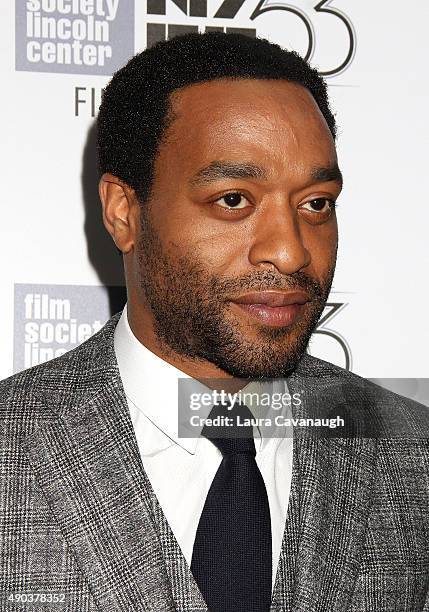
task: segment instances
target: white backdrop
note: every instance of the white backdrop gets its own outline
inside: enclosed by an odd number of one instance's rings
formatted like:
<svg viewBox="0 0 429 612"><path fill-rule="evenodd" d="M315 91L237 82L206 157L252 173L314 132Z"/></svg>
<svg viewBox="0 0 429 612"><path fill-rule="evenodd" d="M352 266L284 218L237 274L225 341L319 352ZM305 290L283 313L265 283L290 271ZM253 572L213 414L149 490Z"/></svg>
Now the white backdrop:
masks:
<svg viewBox="0 0 429 612"><path fill-rule="evenodd" d="M313 353L370 378L423 378L428 376L426 353L429 337L426 318L429 290L427 283L429 210L427 186L429 85L427 68L429 4L420 0L335 0L331 1L207 0L131 0L15 0L0 4L2 154L2 297L0 378L65 351L94 333L120 303L120 296L109 293L103 286L122 285L121 262L102 227L98 197L93 124L102 89L112 73L132 55L157 38L183 31L183 26L245 28L305 55L310 51L311 63L328 74L329 91L339 126L338 152L346 184L338 208L340 243L337 271L325 318L314 337L309 350Z"/></svg>

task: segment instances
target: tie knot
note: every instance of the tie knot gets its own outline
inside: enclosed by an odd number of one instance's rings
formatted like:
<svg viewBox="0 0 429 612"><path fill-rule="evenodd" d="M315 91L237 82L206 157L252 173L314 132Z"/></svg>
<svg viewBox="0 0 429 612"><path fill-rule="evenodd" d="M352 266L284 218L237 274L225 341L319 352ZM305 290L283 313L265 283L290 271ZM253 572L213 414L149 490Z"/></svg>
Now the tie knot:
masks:
<svg viewBox="0 0 429 612"><path fill-rule="evenodd" d="M205 424L200 434L208 439L221 451L222 455L229 455L241 453L248 453L254 456L256 455L253 433L253 425L250 423L253 416L247 405L235 403L232 407L228 404L215 404L208 415L209 422Z"/></svg>

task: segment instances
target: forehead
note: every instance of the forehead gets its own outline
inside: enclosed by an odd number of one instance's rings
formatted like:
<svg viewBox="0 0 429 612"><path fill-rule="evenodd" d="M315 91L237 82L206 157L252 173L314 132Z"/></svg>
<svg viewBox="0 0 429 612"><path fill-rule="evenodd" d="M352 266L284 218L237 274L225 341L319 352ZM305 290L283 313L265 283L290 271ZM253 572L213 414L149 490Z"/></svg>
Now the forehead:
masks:
<svg viewBox="0 0 429 612"><path fill-rule="evenodd" d="M263 79L220 79L184 87L174 92L171 97L173 120L166 134L166 142L171 154L180 156L182 163L190 165L200 164L227 156L231 159L243 159L243 155L250 159L255 157L270 159L271 164L284 164L286 157L289 164L330 164L336 161L335 145L330 131L322 114L310 92L303 86L283 80Z"/></svg>

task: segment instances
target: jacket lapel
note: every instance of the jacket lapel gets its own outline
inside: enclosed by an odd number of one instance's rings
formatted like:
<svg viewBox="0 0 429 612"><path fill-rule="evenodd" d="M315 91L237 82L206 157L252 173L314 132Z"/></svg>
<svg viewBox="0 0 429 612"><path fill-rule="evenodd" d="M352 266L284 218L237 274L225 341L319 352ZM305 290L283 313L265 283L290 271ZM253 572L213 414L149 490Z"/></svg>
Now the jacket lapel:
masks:
<svg viewBox="0 0 429 612"><path fill-rule="evenodd" d="M281 556L285 586L278 588L277 596L282 595L284 607L278 609L297 612L323 610L345 612L352 596L359 569L361 549L364 543L375 471L376 439L357 435L341 438L311 437L295 428L293 474L292 479L297 490L291 498ZM291 392L302 392L303 404L295 410L295 418L306 418L320 415L330 408L332 417L338 412L347 419L347 415L352 419L356 414L356 405L350 406L347 388L353 387L353 382L346 379L343 373L334 372L331 365L307 356L302 359L297 370L288 381ZM295 583L292 587L288 582L288 574L295 577ZM367 406L360 404L363 417Z"/></svg>
<svg viewBox="0 0 429 612"><path fill-rule="evenodd" d="M298 457L297 446L294 441L293 450L292 475L290 492L286 519L281 550L273 592L270 612L289 612L291 609L293 596L294 592L300 529L300 499L299 476L297 468L297 463Z"/></svg>
<svg viewBox="0 0 429 612"><path fill-rule="evenodd" d="M117 316L104 329L86 344L70 354L69 361L54 363L43 384L47 409L46 417L26 440L26 447L36 478L59 525L71 551L85 576L97 605L106 612L175 610L163 555L151 512L146 477L143 468L114 354L113 333Z"/></svg>
<svg viewBox="0 0 429 612"><path fill-rule="evenodd" d="M192 574L189 566L173 533L156 496L149 482L149 487L151 492L152 506L158 532L160 533L160 539L164 557L166 561L167 571L170 580L174 600L177 612L208 612L207 605Z"/></svg>

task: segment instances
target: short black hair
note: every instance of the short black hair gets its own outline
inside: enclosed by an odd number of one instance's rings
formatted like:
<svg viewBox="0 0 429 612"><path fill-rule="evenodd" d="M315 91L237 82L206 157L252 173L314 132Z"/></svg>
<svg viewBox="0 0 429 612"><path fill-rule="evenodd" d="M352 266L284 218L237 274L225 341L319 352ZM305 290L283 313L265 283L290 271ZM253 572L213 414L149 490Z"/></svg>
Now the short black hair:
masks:
<svg viewBox="0 0 429 612"><path fill-rule="evenodd" d="M163 135L171 120L170 94L177 89L193 84L223 78L282 79L300 84L310 91L326 121L335 141L336 135L336 122L329 105L326 83L316 70L295 52L283 49L278 45L262 38L256 38L239 33L227 33L212 31L202 34L190 33L159 42L135 56L123 67L115 73L103 93L98 116L98 156L100 173L108 172L116 176L134 189L138 199L142 204L150 197L156 154Z"/></svg>

